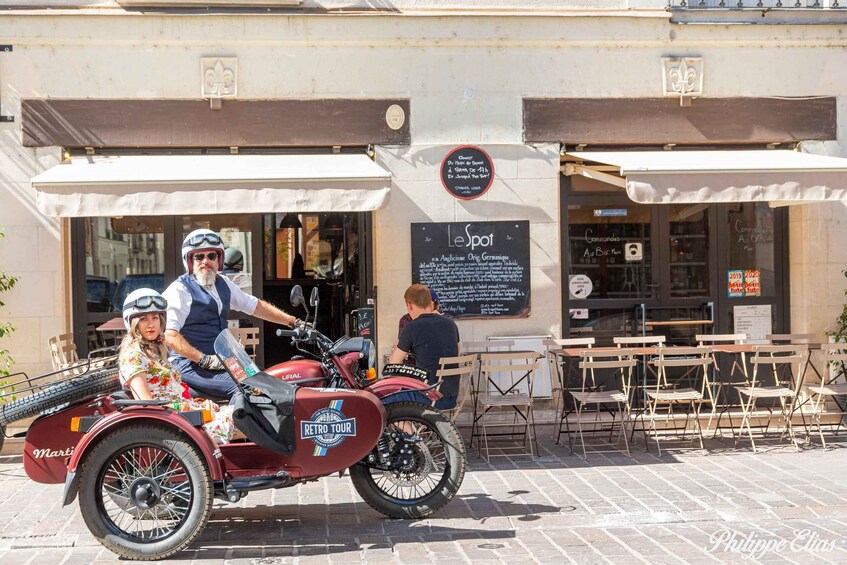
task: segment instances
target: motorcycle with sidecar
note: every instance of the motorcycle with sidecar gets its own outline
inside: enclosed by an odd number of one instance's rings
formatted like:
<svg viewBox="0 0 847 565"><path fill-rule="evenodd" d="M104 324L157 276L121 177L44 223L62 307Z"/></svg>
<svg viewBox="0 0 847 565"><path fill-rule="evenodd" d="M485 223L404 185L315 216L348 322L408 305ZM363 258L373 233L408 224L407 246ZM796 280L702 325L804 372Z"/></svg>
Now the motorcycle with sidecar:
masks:
<svg viewBox="0 0 847 565"><path fill-rule="evenodd" d="M321 365L321 380L309 381L304 370L301 383L294 383L291 371L279 370L275 376L259 369L227 329L215 341L215 351L238 384L232 417L246 438L219 446L201 427L212 418L210 411L179 411L159 400L131 400L121 390L51 408L36 419L27 430L23 460L28 477L42 483L64 483L64 506L79 498L81 513L90 531L102 544L125 559L152 560L169 557L194 541L210 518L214 498L234 503L251 491L294 486L348 470L357 492L371 507L391 518L421 518L444 507L457 493L464 476L466 462L463 441L452 422L432 406L421 402L391 402L391 397L414 390L434 403L440 393L417 378L397 376L374 377L374 346L368 339L344 337L334 342L306 323L285 333L297 341L317 344L321 359L294 361Z"/></svg>

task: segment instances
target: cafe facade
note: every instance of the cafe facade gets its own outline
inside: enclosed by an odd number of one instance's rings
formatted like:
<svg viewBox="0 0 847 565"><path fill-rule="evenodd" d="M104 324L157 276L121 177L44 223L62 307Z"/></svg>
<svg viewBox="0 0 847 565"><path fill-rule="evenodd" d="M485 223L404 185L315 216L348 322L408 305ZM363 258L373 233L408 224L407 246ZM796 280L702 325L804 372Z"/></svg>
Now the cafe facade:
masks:
<svg viewBox="0 0 847 565"><path fill-rule="evenodd" d="M0 219L0 267L21 281L3 300L0 318L16 328L4 341L19 369L37 373L49 368L48 337L70 331L82 352L110 338L96 329L118 316L123 296L142 285L161 289L183 271L180 244L185 234L201 226L216 230L243 258L240 285L286 309L293 284L320 289L319 326L329 334L363 333L376 339L380 356L390 352L404 308L402 293L411 282L425 282L438 291L444 312L456 318L463 339L636 335L659 332L680 343L699 333L825 333L833 329L844 300L847 168L843 20L840 9L783 13L759 25L728 25L726 14L666 9L665 2L606 3L594 10L504 3L398 3L392 12L343 2L279 2L269 10L159 6L140 2L34 2L32 8L0 12L4 36L0 53ZM260 362L275 363L292 352L261 323ZM753 19L762 15L740 11L733 17ZM233 324L254 323L235 314Z"/></svg>

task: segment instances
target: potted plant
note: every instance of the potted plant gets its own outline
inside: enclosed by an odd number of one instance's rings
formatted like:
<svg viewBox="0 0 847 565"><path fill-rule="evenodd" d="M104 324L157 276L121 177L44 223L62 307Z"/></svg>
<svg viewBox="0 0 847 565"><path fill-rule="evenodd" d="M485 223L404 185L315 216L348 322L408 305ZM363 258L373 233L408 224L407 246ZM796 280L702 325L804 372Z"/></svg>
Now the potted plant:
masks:
<svg viewBox="0 0 847 565"><path fill-rule="evenodd" d="M845 302L839 315L836 319L836 324L837 326L835 330L827 332L831 343L847 342L847 302ZM847 270L841 271L847 279ZM847 296L847 288L844 292L845 296Z"/></svg>

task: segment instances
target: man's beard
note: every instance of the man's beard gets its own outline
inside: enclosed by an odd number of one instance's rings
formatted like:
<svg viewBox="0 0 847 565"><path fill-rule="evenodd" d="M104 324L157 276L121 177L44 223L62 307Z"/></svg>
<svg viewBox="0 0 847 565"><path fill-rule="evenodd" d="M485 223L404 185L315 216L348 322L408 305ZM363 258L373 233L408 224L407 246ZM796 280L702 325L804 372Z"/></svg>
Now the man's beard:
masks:
<svg viewBox="0 0 847 565"><path fill-rule="evenodd" d="M195 280L202 286L207 287L211 287L215 282L217 275L216 271L211 269L205 270L195 269L194 274Z"/></svg>

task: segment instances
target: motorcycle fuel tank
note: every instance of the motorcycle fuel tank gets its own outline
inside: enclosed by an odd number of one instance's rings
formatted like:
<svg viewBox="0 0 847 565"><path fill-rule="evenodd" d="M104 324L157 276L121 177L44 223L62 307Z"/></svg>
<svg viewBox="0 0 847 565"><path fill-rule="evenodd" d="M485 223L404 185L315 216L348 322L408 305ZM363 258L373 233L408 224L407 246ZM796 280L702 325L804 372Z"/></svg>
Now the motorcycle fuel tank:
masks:
<svg viewBox="0 0 847 565"><path fill-rule="evenodd" d="M303 386L316 387L321 387L326 385L326 374L320 362L316 360L308 359L295 359L278 364L264 370L264 372L274 377L287 382L299 384Z"/></svg>

